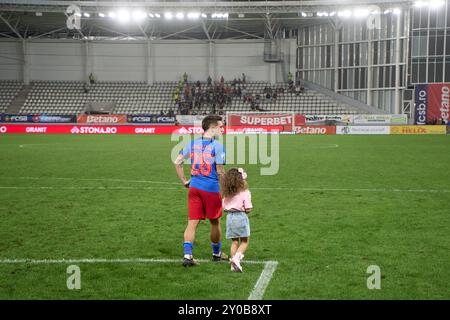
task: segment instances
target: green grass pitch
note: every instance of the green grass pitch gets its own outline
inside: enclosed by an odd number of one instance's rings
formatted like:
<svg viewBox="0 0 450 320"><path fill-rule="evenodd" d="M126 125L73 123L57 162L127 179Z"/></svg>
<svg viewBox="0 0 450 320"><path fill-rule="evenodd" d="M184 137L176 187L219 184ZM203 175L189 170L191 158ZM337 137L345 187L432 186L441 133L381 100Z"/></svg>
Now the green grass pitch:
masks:
<svg viewBox="0 0 450 320"><path fill-rule="evenodd" d="M204 263L197 267L185 269L181 265L183 234L187 219L187 191L179 183L169 155L174 144L168 136L131 136L1 135L0 143L0 259L180 259L180 263L78 263L81 270L81 290L69 290L66 285L68 264L0 264L0 299L247 299L265 266L258 264L244 264L244 274L232 273L226 263ZM245 165L255 208L250 215L252 234L246 259L262 261L274 260L279 263L264 293L265 299L450 299L450 136L280 136L280 171L274 176L260 176L260 165ZM211 252L208 223L202 223L198 228L194 251L196 258L209 259ZM381 290L369 290L366 286L370 264L381 268ZM224 250L228 253L230 243L223 239Z"/></svg>

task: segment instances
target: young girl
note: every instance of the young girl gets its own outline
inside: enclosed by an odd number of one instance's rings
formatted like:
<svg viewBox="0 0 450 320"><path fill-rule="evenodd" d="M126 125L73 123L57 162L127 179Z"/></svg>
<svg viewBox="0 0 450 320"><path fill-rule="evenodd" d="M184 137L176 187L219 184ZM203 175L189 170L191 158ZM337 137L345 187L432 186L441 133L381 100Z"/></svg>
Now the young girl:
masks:
<svg viewBox="0 0 450 320"><path fill-rule="evenodd" d="M231 252L231 257L230 261L231 265L231 270L237 272L244 272L240 263L244 256L244 254L247 248L250 234L250 229L249 220L247 214L252 210L251 195L246 180L247 176L246 172L241 168L230 168L221 179L221 188L223 200L223 210L227 213L226 232L226 239L232 239Z"/></svg>

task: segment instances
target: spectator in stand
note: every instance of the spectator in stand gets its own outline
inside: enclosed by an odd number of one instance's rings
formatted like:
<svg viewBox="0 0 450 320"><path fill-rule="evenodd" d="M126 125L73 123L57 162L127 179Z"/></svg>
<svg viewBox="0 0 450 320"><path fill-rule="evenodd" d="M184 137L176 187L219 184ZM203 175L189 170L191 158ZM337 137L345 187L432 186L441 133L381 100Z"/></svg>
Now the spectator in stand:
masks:
<svg viewBox="0 0 450 320"><path fill-rule="evenodd" d="M272 96L272 90L271 88L266 86L264 89L263 93L264 93L267 100L270 100Z"/></svg>
<svg viewBox="0 0 450 320"><path fill-rule="evenodd" d="M163 109L161 109L160 114L160 116L166 116Z"/></svg>
<svg viewBox="0 0 450 320"><path fill-rule="evenodd" d="M294 82L293 81L293 76L291 72L289 71L287 78L288 78L288 83Z"/></svg>
<svg viewBox="0 0 450 320"><path fill-rule="evenodd" d="M176 102L175 106L179 112L184 114L187 108L189 115L193 110L196 114L201 110L207 110L213 113L218 110L223 110L226 105L231 105L233 96L242 96L242 90L239 85L237 89L225 84L224 78L222 75L220 80L213 83L211 77L208 78L209 85L206 85L203 90L200 82L196 81L195 87L191 87L187 82L183 84L181 80L173 97ZM235 84L237 84L237 80L234 80Z"/></svg>
<svg viewBox="0 0 450 320"><path fill-rule="evenodd" d="M207 103L209 104L214 102L215 100L215 98L214 91L210 91L210 92L207 98Z"/></svg>
<svg viewBox="0 0 450 320"><path fill-rule="evenodd" d="M95 82L95 78L93 74L94 73L90 73L89 78L90 84L94 84Z"/></svg>
<svg viewBox="0 0 450 320"><path fill-rule="evenodd" d="M184 83L187 83L188 81L188 76L186 72L184 72L183 77Z"/></svg>
<svg viewBox="0 0 450 320"><path fill-rule="evenodd" d="M242 73L242 83L245 84L246 82L246 77L245 73Z"/></svg>
<svg viewBox="0 0 450 320"><path fill-rule="evenodd" d="M300 93L303 93L304 91L304 87L301 82L300 79L297 79L296 81L296 85L300 87Z"/></svg>
<svg viewBox="0 0 450 320"><path fill-rule="evenodd" d="M232 85L234 88L237 84L237 80L238 79L234 78L232 84Z"/></svg>
<svg viewBox="0 0 450 320"><path fill-rule="evenodd" d="M186 98L188 97L190 93L190 89L188 84L186 84L188 83L184 84L184 90L183 88L184 94L186 97Z"/></svg>
<svg viewBox="0 0 450 320"><path fill-rule="evenodd" d="M245 102L247 98L248 92L246 88L247 87L243 87L241 91L241 95L243 98L244 102ZM239 88L240 90L240 87Z"/></svg>
<svg viewBox="0 0 450 320"><path fill-rule="evenodd" d="M259 108L260 102L260 96L261 95L257 94L255 100L255 105L258 109Z"/></svg>
<svg viewBox="0 0 450 320"><path fill-rule="evenodd" d="M201 93L200 100L200 105L204 105L208 103L207 102L208 94L206 92L202 92L204 93Z"/></svg>
<svg viewBox="0 0 450 320"><path fill-rule="evenodd" d="M289 84L289 92L294 93L295 93L295 87L293 82L291 81Z"/></svg>

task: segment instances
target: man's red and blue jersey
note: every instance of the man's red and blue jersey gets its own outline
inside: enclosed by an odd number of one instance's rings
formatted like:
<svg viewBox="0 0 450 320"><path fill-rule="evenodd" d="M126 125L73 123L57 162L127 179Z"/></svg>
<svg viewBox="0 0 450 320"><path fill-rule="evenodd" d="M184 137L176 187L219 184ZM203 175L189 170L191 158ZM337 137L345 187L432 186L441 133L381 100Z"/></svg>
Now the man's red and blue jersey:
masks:
<svg viewBox="0 0 450 320"><path fill-rule="evenodd" d="M185 158L190 158L191 162L191 176L190 187L196 188L208 192L220 192L218 174L217 176L216 164L221 165L225 164L225 153L223 145L219 142L213 139L207 139L202 137L190 142L180 153Z"/></svg>

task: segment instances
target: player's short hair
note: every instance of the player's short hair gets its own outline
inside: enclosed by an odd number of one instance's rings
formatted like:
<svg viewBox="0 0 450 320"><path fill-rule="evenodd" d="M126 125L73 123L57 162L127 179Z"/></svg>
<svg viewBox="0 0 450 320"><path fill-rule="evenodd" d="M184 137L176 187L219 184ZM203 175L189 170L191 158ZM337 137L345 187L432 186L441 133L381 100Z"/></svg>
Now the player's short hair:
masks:
<svg viewBox="0 0 450 320"><path fill-rule="evenodd" d="M205 132L206 131L212 126L210 125L218 125L216 124L220 121L222 121L222 117L218 115L207 115L202 121L202 128Z"/></svg>

